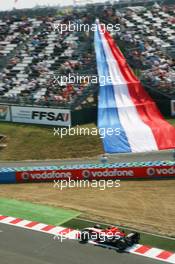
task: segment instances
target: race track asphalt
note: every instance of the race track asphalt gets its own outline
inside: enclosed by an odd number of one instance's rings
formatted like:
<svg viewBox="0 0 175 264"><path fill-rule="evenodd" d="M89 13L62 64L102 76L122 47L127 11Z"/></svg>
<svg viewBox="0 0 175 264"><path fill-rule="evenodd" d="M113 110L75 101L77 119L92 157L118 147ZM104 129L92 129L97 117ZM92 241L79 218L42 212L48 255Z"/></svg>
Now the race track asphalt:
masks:
<svg viewBox="0 0 175 264"><path fill-rule="evenodd" d="M0 263L3 264L99 264L160 264L164 262L140 256L138 256L126 253L119 253L114 250L107 249L87 244L85 245L78 243L80 242L69 240L65 240L61 243L58 239L56 239L51 235L35 231L25 229L4 224L0 223Z"/></svg>

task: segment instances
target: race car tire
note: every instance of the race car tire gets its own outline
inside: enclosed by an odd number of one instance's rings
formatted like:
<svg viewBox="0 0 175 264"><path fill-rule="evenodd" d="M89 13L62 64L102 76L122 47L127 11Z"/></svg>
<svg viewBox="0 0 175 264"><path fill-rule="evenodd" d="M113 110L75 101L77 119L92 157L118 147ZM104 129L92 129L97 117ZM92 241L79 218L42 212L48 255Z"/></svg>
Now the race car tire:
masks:
<svg viewBox="0 0 175 264"><path fill-rule="evenodd" d="M131 233L127 235L125 239L129 247L130 246L131 246L135 244L138 244L140 239L140 234L137 232L131 232Z"/></svg>
<svg viewBox="0 0 175 264"><path fill-rule="evenodd" d="M127 245L125 241L123 240L118 240L116 244L116 247L121 251L125 250L127 247Z"/></svg>
<svg viewBox="0 0 175 264"><path fill-rule="evenodd" d="M134 244L138 244L140 239L140 233L136 232L135 231L135 235L133 239Z"/></svg>

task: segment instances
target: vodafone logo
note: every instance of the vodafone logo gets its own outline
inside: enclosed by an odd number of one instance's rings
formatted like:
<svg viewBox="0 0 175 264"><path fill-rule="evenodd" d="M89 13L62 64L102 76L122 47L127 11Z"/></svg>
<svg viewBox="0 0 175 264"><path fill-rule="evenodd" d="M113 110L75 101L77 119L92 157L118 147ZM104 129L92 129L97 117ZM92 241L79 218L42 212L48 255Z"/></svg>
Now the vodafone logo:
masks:
<svg viewBox="0 0 175 264"><path fill-rule="evenodd" d="M62 172L52 171L50 172L44 171L42 172L23 172L21 176L23 180L48 180L64 178L69 178L73 175L72 174L71 172Z"/></svg>
<svg viewBox="0 0 175 264"><path fill-rule="evenodd" d="M166 168L156 169L156 171L160 176L160 174L163 175L175 175L175 167L169 167L171 168Z"/></svg>
<svg viewBox="0 0 175 264"><path fill-rule="evenodd" d="M147 175L150 176L158 175L159 176L175 176L175 167L171 167L169 168L148 168L147 171Z"/></svg>
<svg viewBox="0 0 175 264"><path fill-rule="evenodd" d="M89 178L89 177L91 174L89 170L83 170L82 174L83 178Z"/></svg>
<svg viewBox="0 0 175 264"><path fill-rule="evenodd" d="M154 168L148 168L147 171L147 175L150 176L151 176L155 175L155 171L156 172Z"/></svg>
<svg viewBox="0 0 175 264"><path fill-rule="evenodd" d="M66 178L70 178L72 176L71 172L57 172L53 171L51 172L45 172L33 174L31 174L31 178L35 180L35 179L39 180L46 179L53 179Z"/></svg>
<svg viewBox="0 0 175 264"><path fill-rule="evenodd" d="M86 178L90 176L97 177L108 177L123 176L123 177L127 176L131 177L134 176L134 172L131 170L115 170L117 169L111 170L107 170L108 169L101 171L102 170L97 171L89 170L84 170L82 173L83 177L87 177Z"/></svg>
<svg viewBox="0 0 175 264"><path fill-rule="evenodd" d="M27 180L29 180L30 176L28 172L23 172L22 175L22 179L26 181Z"/></svg>

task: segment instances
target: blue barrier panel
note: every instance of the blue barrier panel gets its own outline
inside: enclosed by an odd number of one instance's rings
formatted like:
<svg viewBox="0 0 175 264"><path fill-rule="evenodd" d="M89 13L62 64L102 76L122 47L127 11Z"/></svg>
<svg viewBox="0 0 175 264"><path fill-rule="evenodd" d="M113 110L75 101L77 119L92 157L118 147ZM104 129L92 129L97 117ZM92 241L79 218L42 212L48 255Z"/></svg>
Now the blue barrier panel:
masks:
<svg viewBox="0 0 175 264"><path fill-rule="evenodd" d="M16 183L16 175L15 171L11 172L0 171L0 183Z"/></svg>

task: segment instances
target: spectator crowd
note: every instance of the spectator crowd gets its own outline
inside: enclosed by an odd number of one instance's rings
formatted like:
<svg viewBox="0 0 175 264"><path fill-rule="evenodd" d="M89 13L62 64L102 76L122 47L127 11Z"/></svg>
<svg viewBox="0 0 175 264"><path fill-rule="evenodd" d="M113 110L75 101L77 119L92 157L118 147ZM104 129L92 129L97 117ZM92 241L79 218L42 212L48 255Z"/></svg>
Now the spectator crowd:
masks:
<svg viewBox="0 0 175 264"><path fill-rule="evenodd" d="M51 106L74 106L77 102L81 104L95 91L94 87L86 82L76 83L57 82L60 76L65 76L69 74L76 75L92 75L96 74L96 67L93 43L93 33L65 31L62 34L55 29L54 25L73 23L86 23L90 24L94 21L97 14L101 22L119 24L121 31L113 33L113 35L121 49L125 54L131 66L135 69L139 69L140 74L140 78L150 86L169 96L175 96L175 59L170 51L175 47L175 6L161 6L156 3L150 7L143 6L127 7L119 9L114 6L103 5L100 10L94 6L90 7L85 7L83 11L78 12L65 15L29 16L10 15L1 17L0 22L0 102L40 105Z"/></svg>
<svg viewBox="0 0 175 264"><path fill-rule="evenodd" d="M121 27L121 31L117 35L117 39L120 43L121 46L125 46L127 50L126 55L132 67L136 69L140 69L140 78L150 86L169 96L175 96L175 58L174 54L175 48L175 5L171 6L161 6L156 3L151 7L147 8L143 6L140 6L127 8L121 12L117 12L120 19Z"/></svg>
<svg viewBox="0 0 175 264"><path fill-rule="evenodd" d="M57 24L65 24L72 20L72 23L77 23L77 18L73 19L72 17L58 17L22 18L18 18L12 17L7 19L5 18L0 21L0 57L2 61L4 58L4 64L0 72L0 101L6 102L29 103L43 105L67 106L72 104L77 97L81 96L84 90L88 89L88 85L86 82L78 83L63 83L55 82L55 79L57 79L63 75L65 76L69 74L81 74L81 70L88 68L94 56L84 50L81 52L83 45L87 45L87 36L83 36L79 35L74 32L65 31L61 34L55 30L54 25Z"/></svg>

